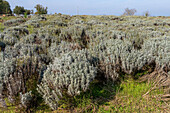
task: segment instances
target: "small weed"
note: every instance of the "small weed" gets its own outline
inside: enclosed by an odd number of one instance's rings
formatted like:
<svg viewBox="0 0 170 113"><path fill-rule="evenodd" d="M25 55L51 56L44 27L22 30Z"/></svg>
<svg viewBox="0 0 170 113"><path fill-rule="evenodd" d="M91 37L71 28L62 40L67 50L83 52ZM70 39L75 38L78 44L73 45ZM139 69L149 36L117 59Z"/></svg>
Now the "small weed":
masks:
<svg viewBox="0 0 170 113"><path fill-rule="evenodd" d="M5 28L3 24L1 22L0 24L0 32L3 32Z"/></svg>
<svg viewBox="0 0 170 113"><path fill-rule="evenodd" d="M152 86L151 82L150 84L145 82L140 83L135 80L132 78L122 82L120 85L120 87L122 90L118 93L116 95L117 100L115 100L111 101L113 106L111 106L111 109L116 112L156 112L160 110L158 109L162 109L156 106L161 106L161 105L158 100L157 102L156 99L148 97L144 98L143 96ZM150 91L150 95L155 96L153 95L163 94L163 90L156 90L151 92Z"/></svg>
<svg viewBox="0 0 170 113"><path fill-rule="evenodd" d="M28 25L28 29L29 33L30 34L34 33L34 28L35 30L34 26L30 25Z"/></svg>
<svg viewBox="0 0 170 113"><path fill-rule="evenodd" d="M1 20L8 21L6 20L16 19L16 17L14 16L6 16L1 18L3 19Z"/></svg>

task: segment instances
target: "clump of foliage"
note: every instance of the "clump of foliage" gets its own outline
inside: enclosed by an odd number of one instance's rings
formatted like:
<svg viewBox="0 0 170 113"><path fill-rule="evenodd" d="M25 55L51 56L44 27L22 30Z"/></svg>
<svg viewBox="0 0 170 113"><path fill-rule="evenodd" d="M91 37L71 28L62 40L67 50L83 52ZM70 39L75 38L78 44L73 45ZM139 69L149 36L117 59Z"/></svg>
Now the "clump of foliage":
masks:
<svg viewBox="0 0 170 113"><path fill-rule="evenodd" d="M76 51L72 51L69 53L62 54L59 58L56 57L52 65L49 65L43 76L43 79L40 85L38 85L38 90L42 95L47 105L48 104L53 110L57 109L58 105L58 100L59 102L60 98L62 99L63 94L66 93L71 96L79 95L81 91L85 91L87 90L89 86L91 81L96 77L97 71L95 67L93 65L92 56L91 58L87 51L88 50L74 50Z"/></svg>
<svg viewBox="0 0 170 113"><path fill-rule="evenodd" d="M28 10L21 6L15 6L15 8L13 10L14 13L18 15L20 14L24 15L25 14L29 15L33 12L30 10Z"/></svg>
<svg viewBox="0 0 170 113"><path fill-rule="evenodd" d="M132 16L133 15L137 12L136 9L132 9L126 8L124 14L122 15L128 16Z"/></svg>
<svg viewBox="0 0 170 113"><path fill-rule="evenodd" d="M144 12L144 16L149 17L150 15L149 11L145 11L147 12Z"/></svg>
<svg viewBox="0 0 170 113"><path fill-rule="evenodd" d="M14 19L8 20L4 22L4 26L15 26L25 22L27 20L19 18L18 19Z"/></svg>
<svg viewBox="0 0 170 113"><path fill-rule="evenodd" d="M38 4L35 6L35 7L37 11L35 14L47 14L48 11L46 10L49 8L46 7L45 9L42 5Z"/></svg>
<svg viewBox="0 0 170 113"><path fill-rule="evenodd" d="M13 10L14 13L18 15L20 14L24 14L25 10L24 7L18 6L16 6Z"/></svg>
<svg viewBox="0 0 170 113"><path fill-rule="evenodd" d="M0 0L0 14L12 14L12 12L10 8L10 4L6 1L4 0Z"/></svg>
<svg viewBox="0 0 170 113"><path fill-rule="evenodd" d="M3 24L1 22L0 24L0 32L2 32L5 28Z"/></svg>
<svg viewBox="0 0 170 113"><path fill-rule="evenodd" d="M17 102L16 98L19 93L19 92L26 93L27 91L26 83L30 78L31 80L31 75L35 75L33 76L40 75L39 74L39 72L37 68L38 68L38 64L36 58L22 58L18 59L12 59L12 62L8 61L3 62L2 65L7 62L9 62L8 68L6 65L2 66L1 73L1 77L3 77L3 82L1 81L2 86L5 86L0 88L2 88L1 92L1 95L6 95L11 103L13 103ZM38 80L38 76L37 76L37 80ZM24 64L26 65L23 65ZM4 69L5 68L7 69ZM7 90L4 90L5 89Z"/></svg>

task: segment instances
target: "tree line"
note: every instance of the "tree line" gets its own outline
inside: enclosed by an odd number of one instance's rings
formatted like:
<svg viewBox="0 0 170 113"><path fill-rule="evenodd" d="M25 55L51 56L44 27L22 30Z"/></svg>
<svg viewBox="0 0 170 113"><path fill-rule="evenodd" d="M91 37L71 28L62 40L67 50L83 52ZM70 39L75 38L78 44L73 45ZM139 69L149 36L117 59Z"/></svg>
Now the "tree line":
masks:
<svg viewBox="0 0 170 113"><path fill-rule="evenodd" d="M36 10L35 14L33 10L28 10L21 6L17 6L13 9L13 13L12 10L10 9L10 5L7 1L3 0L0 0L0 14L10 14L14 13L14 14L18 15L22 14L23 15L38 14L47 14L48 11L46 10L49 8L45 7L41 6L43 5L38 4L34 7ZM132 9L126 8L123 14L125 16L130 16L134 15L137 11L136 9ZM145 13L144 11L144 16L150 16L149 12L147 10Z"/></svg>
<svg viewBox="0 0 170 113"><path fill-rule="evenodd" d="M3 0L0 0L0 14L13 14L11 13L18 15L27 15L34 14L34 11L32 10L25 9L24 7L20 6L15 6L15 7L12 12L12 9L11 11L10 5L7 1ZM34 7L36 10L35 14L47 14L48 11L46 10L49 8L45 7L41 6L43 5L38 4Z"/></svg>
<svg viewBox="0 0 170 113"><path fill-rule="evenodd" d="M28 10L23 8L25 7L17 6L16 6L13 11L13 13L17 15L22 14L31 15L29 14L34 14L33 10ZM45 7L41 6L43 5L38 4L34 7L36 10L35 14L47 14L48 11L46 10L49 8Z"/></svg>

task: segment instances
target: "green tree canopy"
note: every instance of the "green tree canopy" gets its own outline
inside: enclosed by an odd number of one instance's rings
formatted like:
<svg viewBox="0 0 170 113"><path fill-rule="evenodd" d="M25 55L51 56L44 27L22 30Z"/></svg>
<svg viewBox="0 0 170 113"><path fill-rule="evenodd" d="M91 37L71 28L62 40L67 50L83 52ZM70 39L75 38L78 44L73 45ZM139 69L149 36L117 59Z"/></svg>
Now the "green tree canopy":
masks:
<svg viewBox="0 0 170 113"><path fill-rule="evenodd" d="M26 9L23 8L25 7L17 6L16 6L13 11L15 14L20 15L18 14L23 14L23 16L26 12L27 15L30 15L31 11Z"/></svg>
<svg viewBox="0 0 170 113"><path fill-rule="evenodd" d="M3 5L2 1L3 0L0 0L0 14L2 14L2 3Z"/></svg>
<svg viewBox="0 0 170 113"><path fill-rule="evenodd" d="M6 1L4 0L0 0L0 14L12 14L12 12L10 8L10 4Z"/></svg>
<svg viewBox="0 0 170 113"><path fill-rule="evenodd" d="M47 8L48 10L47 6L46 8L39 4L38 3L35 7L37 11L35 14L47 14Z"/></svg>
<svg viewBox="0 0 170 113"><path fill-rule="evenodd" d="M31 14L31 10L27 10L26 8L25 12L28 16L29 15Z"/></svg>

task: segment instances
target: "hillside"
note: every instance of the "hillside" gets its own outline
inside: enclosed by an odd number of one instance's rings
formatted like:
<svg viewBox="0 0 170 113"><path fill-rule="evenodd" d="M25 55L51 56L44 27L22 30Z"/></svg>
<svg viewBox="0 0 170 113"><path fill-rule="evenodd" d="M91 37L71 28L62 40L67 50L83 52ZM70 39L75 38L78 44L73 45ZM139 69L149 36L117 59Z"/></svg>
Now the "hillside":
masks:
<svg viewBox="0 0 170 113"><path fill-rule="evenodd" d="M97 112L101 113L118 112L168 112L170 109L170 17L155 17L133 16L95 16L79 15L73 16L58 14L52 15L37 15L26 18L18 17L0 17L0 92L0 112L78 112Z"/></svg>

